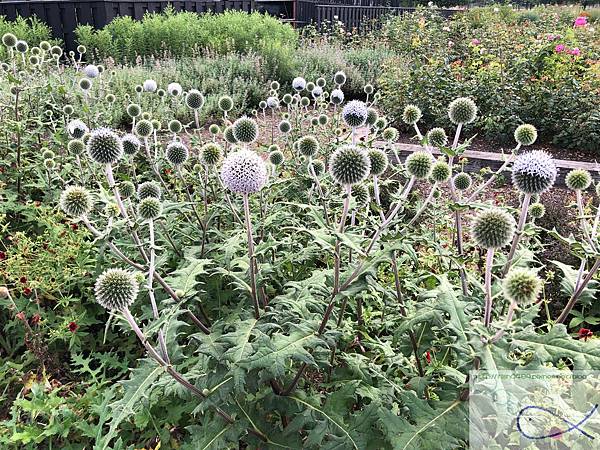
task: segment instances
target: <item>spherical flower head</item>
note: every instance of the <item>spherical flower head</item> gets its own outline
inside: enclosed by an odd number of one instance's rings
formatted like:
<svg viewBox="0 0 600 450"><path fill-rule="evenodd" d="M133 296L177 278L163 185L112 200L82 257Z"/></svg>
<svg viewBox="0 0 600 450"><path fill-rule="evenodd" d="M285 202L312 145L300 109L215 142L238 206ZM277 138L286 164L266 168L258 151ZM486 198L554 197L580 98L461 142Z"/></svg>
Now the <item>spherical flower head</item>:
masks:
<svg viewBox="0 0 600 450"><path fill-rule="evenodd" d="M79 86L82 90L86 91L92 88L92 81L88 78L84 78L86 77L79 79Z"/></svg>
<svg viewBox="0 0 600 450"><path fill-rule="evenodd" d="M269 159L270 163L276 166L280 165L283 163L284 159L284 154L279 150L274 150L269 153Z"/></svg>
<svg viewBox="0 0 600 450"><path fill-rule="evenodd" d="M440 148L442 147L446 147L448 143L448 138L446 133L444 129L437 127L439 128L434 128L430 130L427 134L427 139L428 143L434 147Z"/></svg>
<svg viewBox="0 0 600 450"><path fill-rule="evenodd" d="M29 58L29 62L32 66L36 66L38 65L40 61L38 56L35 55L31 55Z"/></svg>
<svg viewBox="0 0 600 450"><path fill-rule="evenodd" d="M171 96L175 97L179 96L183 92L183 88L182 87L179 83L174 82L170 83L169 83L167 87L167 91Z"/></svg>
<svg viewBox="0 0 600 450"><path fill-rule="evenodd" d="M451 175L450 166L444 161L438 161L433 164L431 171L431 177L434 182L441 183L447 182Z"/></svg>
<svg viewBox="0 0 600 450"><path fill-rule="evenodd" d="M79 186L69 186L61 194L59 202L60 207L69 217L78 218L88 214L91 210L93 205L91 195L86 188Z"/></svg>
<svg viewBox="0 0 600 450"><path fill-rule="evenodd" d="M475 103L472 99L465 97L461 97L452 101L449 105L448 110L448 114L451 121L456 125L461 124L468 124L474 121L476 117L477 111L477 107Z"/></svg>
<svg viewBox="0 0 600 450"><path fill-rule="evenodd" d="M378 176L382 175L388 167L388 158L385 152L381 149L373 148L368 151L368 156L370 160L370 171L371 175Z"/></svg>
<svg viewBox="0 0 600 450"><path fill-rule="evenodd" d="M259 102L259 107L261 110L265 110L267 107L267 102L263 100Z"/></svg>
<svg viewBox="0 0 600 450"><path fill-rule="evenodd" d="M371 169L369 157L367 153L351 145L346 145L338 148L331 156L329 162L329 171L334 181L342 185L354 185L361 182L367 178Z"/></svg>
<svg viewBox="0 0 600 450"><path fill-rule="evenodd" d="M44 52L48 52L51 48L51 44L47 41L41 41L39 45L39 46Z"/></svg>
<svg viewBox="0 0 600 450"><path fill-rule="evenodd" d="M156 80L148 79L144 81L142 86L145 93L146 92L152 93L156 92L157 88L158 88Z"/></svg>
<svg viewBox="0 0 600 450"><path fill-rule="evenodd" d="M322 175L325 171L325 164L323 161L319 160L313 160L312 162L312 166L314 174L314 175L318 177Z"/></svg>
<svg viewBox="0 0 600 450"><path fill-rule="evenodd" d="M132 197L135 193L135 188L134 184L130 181L124 181L119 184L119 185L118 189L121 196L121 197L126 199Z"/></svg>
<svg viewBox="0 0 600 450"><path fill-rule="evenodd" d="M287 105L291 104L293 101L293 97L291 94L287 93L282 97L282 99L283 103Z"/></svg>
<svg viewBox="0 0 600 450"><path fill-rule="evenodd" d="M370 84L366 84L363 89L364 93L368 95L371 95L373 93L374 89L374 87Z"/></svg>
<svg viewBox="0 0 600 450"><path fill-rule="evenodd" d="M28 51L29 47L26 41L22 40L18 40L15 45L15 49L19 52L21 53L25 53Z"/></svg>
<svg viewBox="0 0 600 450"><path fill-rule="evenodd" d="M323 91L322 87L318 86L316 86L311 90L311 94L314 99L321 97L323 95Z"/></svg>
<svg viewBox="0 0 600 450"><path fill-rule="evenodd" d="M467 173L462 172L455 175L452 181L454 188L459 191L463 191L469 189L472 184L472 180L471 176Z"/></svg>
<svg viewBox="0 0 600 450"><path fill-rule="evenodd" d="M575 191L582 191L588 189L592 182L592 177L590 173L586 170L582 169L574 169L568 173L565 179L565 183L568 188Z"/></svg>
<svg viewBox="0 0 600 450"><path fill-rule="evenodd" d="M318 117L312 117L311 120L311 124L313 127L317 127L319 125L319 121Z"/></svg>
<svg viewBox="0 0 600 450"><path fill-rule="evenodd" d="M194 88L187 93L185 100L186 104L189 108L193 110L197 110L201 108L204 104L204 95Z"/></svg>
<svg viewBox="0 0 600 450"><path fill-rule="evenodd" d="M310 99L307 97L302 97L300 101L301 106L306 107L309 105L310 105Z"/></svg>
<svg viewBox="0 0 600 450"><path fill-rule="evenodd" d="M340 89L335 89L331 91L330 98L331 103L335 105L340 105L344 100L344 94L342 90Z"/></svg>
<svg viewBox="0 0 600 450"><path fill-rule="evenodd" d="M333 78L336 85L341 86L345 84L347 78L345 73L343 71L339 71L335 73Z"/></svg>
<svg viewBox="0 0 600 450"><path fill-rule="evenodd" d="M211 166L217 165L221 160L223 153L221 146L215 143L206 143L200 150L200 160L204 165Z"/></svg>
<svg viewBox="0 0 600 450"><path fill-rule="evenodd" d="M221 131L220 127L216 124L211 124L209 127L209 133L214 136L218 135Z"/></svg>
<svg viewBox="0 0 600 450"><path fill-rule="evenodd" d="M114 94L110 93L106 95L105 100L110 104L114 103L116 100L116 96Z"/></svg>
<svg viewBox="0 0 600 450"><path fill-rule="evenodd" d="M358 207L363 207L367 205L370 200L369 189L362 184L356 184L351 187L351 195L355 200Z"/></svg>
<svg viewBox="0 0 600 450"><path fill-rule="evenodd" d="M142 183L138 186L138 190L137 194L140 201L150 197L160 199L161 194L161 190L159 185L151 180L147 182Z"/></svg>
<svg viewBox="0 0 600 450"><path fill-rule="evenodd" d="M374 128L375 128L378 130L383 130L387 127L388 123L387 119L386 119L383 117L378 117L374 124Z"/></svg>
<svg viewBox="0 0 600 450"><path fill-rule="evenodd" d="M416 151L407 157L405 164L407 170L410 176L419 179L427 179L430 175L433 163L433 158L431 154L427 152L423 151Z"/></svg>
<svg viewBox="0 0 600 450"><path fill-rule="evenodd" d="M54 160L52 159L45 159L43 162L44 167L48 170L53 170L56 166L56 164Z"/></svg>
<svg viewBox="0 0 600 450"><path fill-rule="evenodd" d="M154 130L156 131L160 131L162 127L160 120L156 119L152 119L151 122Z"/></svg>
<svg viewBox="0 0 600 450"><path fill-rule="evenodd" d="M55 153L51 150L45 147L44 147L40 150L42 150L42 158L45 159L51 159L55 157Z"/></svg>
<svg viewBox="0 0 600 450"><path fill-rule="evenodd" d="M384 129L382 133L382 138L386 141L391 143L392 142L396 142L398 138L399 134L397 129L393 127L389 127L385 129Z"/></svg>
<svg viewBox="0 0 600 450"><path fill-rule="evenodd" d="M77 48L77 52L81 54L85 54L87 50L85 46L83 45L78 45Z"/></svg>
<svg viewBox="0 0 600 450"><path fill-rule="evenodd" d="M539 202L535 202L530 205L528 211L529 216L533 218L533 219L537 219L542 218L545 214L545 206L541 203Z"/></svg>
<svg viewBox="0 0 600 450"><path fill-rule="evenodd" d="M99 276L95 284L94 291L96 301L104 308L113 311L122 311L128 309L133 303L137 297L139 289L138 283L134 275L130 272L122 269L112 268L105 271Z"/></svg>
<svg viewBox="0 0 600 450"><path fill-rule="evenodd" d="M227 112L233 109L234 103L233 105L233 100L230 96L224 95L218 99L218 106L221 111L226 112Z"/></svg>
<svg viewBox="0 0 600 450"><path fill-rule="evenodd" d="M180 133L183 127L180 121L176 119L172 119L174 120L169 121L168 125L167 125L170 132L175 133Z"/></svg>
<svg viewBox="0 0 600 450"><path fill-rule="evenodd" d="M10 33L5 33L2 37L2 42L7 48L11 48L15 47L17 42L17 38L14 34Z"/></svg>
<svg viewBox="0 0 600 450"><path fill-rule="evenodd" d="M175 166L178 166L185 163L189 156L189 151L187 147L182 143L178 141L172 141L167 145L166 150L166 157L169 162Z"/></svg>
<svg viewBox="0 0 600 450"><path fill-rule="evenodd" d="M539 295L543 285L542 281L533 270L525 268L516 268L509 271L502 283L503 292L507 299L520 305L528 305L534 303Z"/></svg>
<svg viewBox="0 0 600 450"><path fill-rule="evenodd" d="M98 77L100 73L97 66L92 64L88 64L90 65L86 65L83 69L83 72L85 76L91 79L97 78Z"/></svg>
<svg viewBox="0 0 600 450"><path fill-rule="evenodd" d="M235 121L233 125L233 131L235 138L237 142L246 143L252 143L257 139L258 135L258 125L256 121L246 116L243 116Z"/></svg>
<svg viewBox="0 0 600 450"><path fill-rule="evenodd" d="M230 144L235 144L238 142L235 136L234 129L233 125L229 125L231 126L226 127L223 133L224 135L225 140Z"/></svg>
<svg viewBox="0 0 600 450"><path fill-rule="evenodd" d="M134 155L138 152L141 146L141 142L136 135L129 133L122 137L122 142L124 153L129 156Z"/></svg>
<svg viewBox="0 0 600 450"><path fill-rule="evenodd" d="M356 100L352 100L345 105L342 111L342 117L344 121L349 127L354 128L363 126L366 122L368 114L368 109L364 102Z"/></svg>
<svg viewBox="0 0 600 450"><path fill-rule="evenodd" d="M513 217L504 210L497 208L491 208L481 212L475 217L472 227L472 234L478 246L487 249L495 249L500 248L506 245L512 240L515 230L515 221Z"/></svg>
<svg viewBox="0 0 600 450"><path fill-rule="evenodd" d="M67 147L68 152L73 155L80 155L84 152L85 148L85 145L83 141L79 139L73 139L68 142Z"/></svg>
<svg viewBox="0 0 600 450"><path fill-rule="evenodd" d="M328 116L325 114L320 114L318 117L318 124L322 126L328 125L327 124L329 120Z"/></svg>
<svg viewBox="0 0 600 450"><path fill-rule="evenodd" d="M278 128L281 133L282 133L286 134L290 132L292 127L291 123L287 120L283 120L279 123Z"/></svg>
<svg viewBox="0 0 600 450"><path fill-rule="evenodd" d="M271 89L276 91L279 90L280 86L279 82L277 81L272 81L270 85L270 87Z"/></svg>
<svg viewBox="0 0 600 450"><path fill-rule="evenodd" d="M258 192L263 188L267 180L267 171L265 163L257 153L249 150L241 150L234 153L230 153L224 161L221 170L221 178L225 186L233 192L240 194L249 194Z"/></svg>
<svg viewBox="0 0 600 450"><path fill-rule="evenodd" d="M56 59L60 58L63 54L63 49L59 46L55 45L54 47L53 45L50 51L50 52L53 56Z"/></svg>
<svg viewBox="0 0 600 450"><path fill-rule="evenodd" d="M74 113L74 109L72 105L68 104L63 107L63 113L68 116L72 115Z"/></svg>
<svg viewBox="0 0 600 450"><path fill-rule="evenodd" d="M133 118L138 117L141 113L141 108L138 104L132 103L127 106L126 111L129 116Z"/></svg>
<svg viewBox="0 0 600 450"><path fill-rule="evenodd" d="M137 209L138 216L142 218L143 220L148 221L157 219L162 213L162 206L159 199L152 197L147 197L139 202Z"/></svg>
<svg viewBox="0 0 600 450"><path fill-rule="evenodd" d="M512 172L512 180L514 185L522 192L528 194L540 194L551 188L555 181L557 173L557 169L554 161L552 157L549 153L539 150L535 150L519 155L516 159L513 165Z"/></svg>
<svg viewBox="0 0 600 450"><path fill-rule="evenodd" d="M305 79L301 77L297 77L292 80L292 85L293 89L299 92L305 89L307 84Z"/></svg>
<svg viewBox="0 0 600 450"><path fill-rule="evenodd" d="M89 129L86 124L82 121L78 119L72 119L67 125L67 130L70 136L76 139L82 138L85 134L89 132Z"/></svg>
<svg viewBox="0 0 600 450"><path fill-rule="evenodd" d="M123 154L123 146L122 141L116 133L110 129L102 127L96 129L91 132L87 145L87 152L91 159L100 164L111 164L119 160Z"/></svg>
<svg viewBox="0 0 600 450"><path fill-rule="evenodd" d="M370 126L374 126L375 123L379 117L379 115L377 111L373 108L367 108L367 115L366 124Z"/></svg>
<svg viewBox="0 0 600 450"><path fill-rule="evenodd" d="M278 98L274 96L269 96L266 101L269 108L274 109L278 107L279 107L279 100Z"/></svg>
<svg viewBox="0 0 600 450"><path fill-rule="evenodd" d="M525 146L532 145L537 139L538 134L536 129L533 125L527 124L522 125L518 126L514 133L514 137L517 143Z"/></svg>
<svg viewBox="0 0 600 450"><path fill-rule="evenodd" d="M404 109L402 116L402 120L408 125L414 125L420 120L422 116L422 112L420 108L415 105L409 104Z"/></svg>
<svg viewBox="0 0 600 450"><path fill-rule="evenodd" d="M142 119L137 122L135 127L135 131L137 135L141 137L146 138L152 135L154 128L151 121L146 119Z"/></svg>
<svg viewBox="0 0 600 450"><path fill-rule="evenodd" d="M316 81L316 86L321 87L321 88L325 87L326 83L326 82L325 78L321 77L319 77Z"/></svg>
<svg viewBox="0 0 600 450"><path fill-rule="evenodd" d="M319 142L314 136L308 135L300 138L297 142L297 146L298 150L303 156L308 157L312 157L316 155L319 150Z"/></svg>

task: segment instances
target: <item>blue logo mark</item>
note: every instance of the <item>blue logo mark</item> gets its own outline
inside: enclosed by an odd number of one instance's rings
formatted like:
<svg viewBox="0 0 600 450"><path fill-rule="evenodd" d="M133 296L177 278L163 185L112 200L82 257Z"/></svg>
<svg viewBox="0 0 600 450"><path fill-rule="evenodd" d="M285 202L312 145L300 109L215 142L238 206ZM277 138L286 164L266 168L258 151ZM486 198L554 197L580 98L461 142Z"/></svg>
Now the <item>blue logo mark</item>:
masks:
<svg viewBox="0 0 600 450"><path fill-rule="evenodd" d="M527 406L519 411L516 422L518 431L525 437L529 439L543 439L556 437L567 433L571 431L576 430L583 435L593 440L595 438L581 428L579 427L583 424L597 411L599 405L597 403L580 422L574 423L560 416L554 412L546 408L539 406ZM554 427L549 434L540 435L538 436L530 435L524 431L521 425L521 420L526 420L530 422L535 416L522 417L526 412L530 413L534 411L547 413L557 418L569 426L564 430L556 430Z"/></svg>

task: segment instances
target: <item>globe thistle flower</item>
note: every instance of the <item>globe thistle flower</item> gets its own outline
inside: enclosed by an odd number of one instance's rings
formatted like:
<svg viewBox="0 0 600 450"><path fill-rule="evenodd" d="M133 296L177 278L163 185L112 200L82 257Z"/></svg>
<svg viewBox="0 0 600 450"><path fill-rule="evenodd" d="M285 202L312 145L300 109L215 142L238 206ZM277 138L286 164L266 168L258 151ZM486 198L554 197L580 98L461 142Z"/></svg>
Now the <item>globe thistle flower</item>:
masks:
<svg viewBox="0 0 600 450"><path fill-rule="evenodd" d="M366 124L370 126L374 126L375 123L379 117L378 112L373 108L367 108L367 113Z"/></svg>
<svg viewBox="0 0 600 450"><path fill-rule="evenodd" d="M279 100L278 98L274 96L271 96L267 98L266 102L268 107L272 109L279 107Z"/></svg>
<svg viewBox="0 0 600 450"><path fill-rule="evenodd" d="M180 133L183 127L180 121L176 119L172 119L174 120L169 121L168 125L167 125L170 132L175 133Z"/></svg>
<svg viewBox="0 0 600 450"><path fill-rule="evenodd" d="M351 195L355 200L358 207L363 207L367 205L370 200L369 189L362 184L356 184L351 186Z"/></svg>
<svg viewBox="0 0 600 450"><path fill-rule="evenodd" d="M32 55L29 57L29 61L30 65L35 66L37 66L38 65L40 61L37 55Z"/></svg>
<svg viewBox="0 0 600 450"><path fill-rule="evenodd" d="M438 161L433 164L431 171L431 177L434 182L438 183L442 183L447 182L451 175L450 166L444 161Z"/></svg>
<svg viewBox="0 0 600 450"><path fill-rule="evenodd" d="M132 197L135 193L135 188L134 184L130 181L124 181L119 184L118 190L122 198L126 199Z"/></svg>
<svg viewBox="0 0 600 450"><path fill-rule="evenodd" d="M525 146L532 145L537 139L538 134L536 128L532 125L528 124L524 124L517 127L514 133L514 137L517 143Z"/></svg>
<svg viewBox="0 0 600 450"><path fill-rule="evenodd" d="M151 120L143 119L137 122L135 126L135 133L139 136L145 138L151 136L154 130Z"/></svg>
<svg viewBox="0 0 600 450"><path fill-rule="evenodd" d="M345 73L343 71L339 71L335 73L333 78L336 85L341 86L345 84L347 78Z"/></svg>
<svg viewBox="0 0 600 450"><path fill-rule="evenodd" d="M311 124L313 127L317 127L319 124L319 122L318 117L312 117L311 120Z"/></svg>
<svg viewBox="0 0 600 450"><path fill-rule="evenodd" d="M44 167L48 170L53 170L56 166L54 159L45 159L43 162Z"/></svg>
<svg viewBox="0 0 600 450"><path fill-rule="evenodd" d="M72 115L74 113L74 109L72 105L68 104L63 107L63 113L68 116Z"/></svg>
<svg viewBox="0 0 600 450"><path fill-rule="evenodd" d="M124 151L122 142L118 135L113 131L111 129L102 127L94 130L90 133L90 137L87 143L87 152L91 159L100 164L111 164L120 159Z"/></svg>
<svg viewBox="0 0 600 450"><path fill-rule="evenodd" d="M298 150L303 156L308 157L312 157L316 155L319 150L319 142L314 136L308 135L300 138L297 142L297 146Z"/></svg>
<svg viewBox="0 0 600 450"><path fill-rule="evenodd" d="M335 105L340 105L344 100L344 94L342 90L340 89L334 89L331 93L330 98L331 102Z"/></svg>
<svg viewBox="0 0 600 450"><path fill-rule="evenodd" d="M60 207L69 217L78 218L88 214L91 210L93 205L91 195L87 189L80 186L68 186L61 194L59 202Z"/></svg>
<svg viewBox="0 0 600 450"><path fill-rule="evenodd" d="M385 152L377 148L373 148L368 151L368 156L370 160L370 171L371 175L378 176L383 174L387 168L388 164L388 158Z"/></svg>
<svg viewBox="0 0 600 450"><path fill-rule="evenodd" d="M204 104L204 97L197 89L193 89L188 92L186 97L185 102L188 107L193 110L197 110L201 108Z"/></svg>
<svg viewBox="0 0 600 450"><path fill-rule="evenodd" d="M151 79L148 79L144 81L142 85L143 89L144 92L155 93L158 87L156 81Z"/></svg>
<svg viewBox="0 0 600 450"><path fill-rule="evenodd" d="M317 177L321 176L325 171L325 164L323 161L319 160L312 160L312 166L314 174ZM322 186L322 189L324 189L324 186Z"/></svg>
<svg viewBox="0 0 600 450"><path fill-rule="evenodd" d="M278 128L281 133L282 133L286 134L290 132L292 127L291 123L287 120L283 120L279 123Z"/></svg>
<svg viewBox="0 0 600 450"><path fill-rule="evenodd" d="M387 127L382 133L382 138L387 141L390 142L396 142L398 138L399 134L397 129L393 127Z"/></svg>
<svg viewBox="0 0 600 450"><path fill-rule="evenodd" d="M467 173L462 172L455 175L452 181L453 183L454 188L459 191L463 191L468 189L470 188L472 184L472 180L471 176Z"/></svg>
<svg viewBox="0 0 600 450"><path fill-rule="evenodd" d="M325 78L321 77L318 77L316 81L316 86L320 87L322 88L326 86L326 82Z"/></svg>
<svg viewBox="0 0 600 450"><path fill-rule="evenodd" d="M248 143L252 143L257 139L258 135L258 126L256 121L246 116L243 116L235 121L233 125L233 131L235 138L237 142Z"/></svg>
<svg viewBox="0 0 600 450"><path fill-rule="evenodd" d="M80 155L84 152L85 148L85 145L83 141L79 139L71 139L67 144L67 150L70 154L75 155Z"/></svg>
<svg viewBox="0 0 600 450"><path fill-rule="evenodd" d="M320 114L317 119L319 125L323 126L327 125L327 124L329 120L328 116L325 114Z"/></svg>
<svg viewBox="0 0 600 450"><path fill-rule="evenodd" d="M475 217L471 231L478 246L487 249L495 249L500 248L508 244L511 240L515 231L515 221L513 217L502 209L496 208L491 208L481 212Z"/></svg>
<svg viewBox="0 0 600 450"><path fill-rule="evenodd" d="M143 91L143 86L141 85L136 85L134 89L137 94L141 94Z"/></svg>
<svg viewBox="0 0 600 450"><path fill-rule="evenodd" d="M233 125L229 125L231 126L226 127L223 133L224 135L225 140L230 144L235 144L238 142L235 136L234 129Z"/></svg>
<svg viewBox="0 0 600 450"><path fill-rule="evenodd" d="M263 100L259 102L259 107L261 110L265 110L267 107L267 102ZM255 115L255 113L252 114Z"/></svg>
<svg viewBox="0 0 600 450"><path fill-rule="evenodd" d="M84 67L82 71L84 75L88 78L92 79L97 78L100 74L100 73L97 66L92 64L89 64Z"/></svg>
<svg viewBox="0 0 600 450"><path fill-rule="evenodd" d="M110 93L106 95L105 100L110 104L114 103L116 100L116 98L114 94Z"/></svg>
<svg viewBox="0 0 600 450"><path fill-rule="evenodd" d="M284 154L279 150L274 150L269 153L269 159L270 163L276 166L280 165L283 163L284 159Z"/></svg>
<svg viewBox="0 0 600 450"><path fill-rule="evenodd" d="M402 116L402 120L408 125L415 125L419 121L422 116L421 110L416 105L408 104L404 109Z"/></svg>
<svg viewBox="0 0 600 450"><path fill-rule="evenodd" d="M363 89L364 93L368 95L371 95L374 91L374 87L370 84L366 84Z"/></svg>
<svg viewBox="0 0 600 450"><path fill-rule="evenodd" d="M161 98L165 96L166 94L165 90L161 88L159 88L158 90L157 88L156 94Z"/></svg>
<svg viewBox="0 0 600 450"><path fill-rule="evenodd" d="M51 48L51 44L47 41L41 41L39 45L39 46L44 52L48 52Z"/></svg>
<svg viewBox="0 0 600 450"><path fill-rule="evenodd" d="M61 47L56 45L54 47L53 45L50 51L50 52L55 59L59 59L63 54L63 51Z"/></svg>
<svg viewBox="0 0 600 450"><path fill-rule="evenodd" d="M95 284L94 291L96 301L104 308L113 311L123 311L129 308L133 303L137 297L139 289L138 283L134 275L126 270L116 268L112 268L104 271L98 278Z"/></svg>
<svg viewBox="0 0 600 450"><path fill-rule="evenodd" d="M575 191L583 191L588 189L592 182L592 177L590 173L586 170L582 169L574 169L569 172L565 178L565 183L568 188Z"/></svg>
<svg viewBox="0 0 600 450"><path fill-rule="evenodd" d="M79 80L79 87L84 91L91 89L92 85L92 81L89 79L84 77Z"/></svg>
<svg viewBox="0 0 600 450"><path fill-rule="evenodd" d="M310 105L310 99L307 97L302 97L300 101L301 106L306 107Z"/></svg>
<svg viewBox="0 0 600 450"><path fill-rule="evenodd" d="M448 146L448 138L446 133L443 128L432 128L427 134L427 142L434 147L438 147L439 148Z"/></svg>
<svg viewBox="0 0 600 450"><path fill-rule="evenodd" d="M306 85L306 89L308 92L312 92L312 90L316 87L315 83L311 82L308 82Z"/></svg>
<svg viewBox="0 0 600 450"><path fill-rule="evenodd" d="M223 149L218 144L214 143L208 143L201 147L200 152L200 160L204 165L211 166L217 165L220 161L222 157L223 153Z"/></svg>
<svg viewBox="0 0 600 450"><path fill-rule="evenodd" d="M468 124L474 121L476 117L477 111L477 107L473 100L469 98L465 97L461 97L454 100L449 104L448 111L448 115L451 121L456 125L461 124Z"/></svg>
<svg viewBox="0 0 600 450"><path fill-rule="evenodd" d="M334 181L342 185L353 185L361 182L366 179L369 174L371 169L370 164L370 160L368 154L353 146L346 145L338 148L331 156L329 162L329 171Z"/></svg>
<svg viewBox="0 0 600 450"><path fill-rule="evenodd" d="M545 214L545 206L541 203L539 202L535 202L530 205L528 211L529 216L533 218L533 219L537 219L542 218Z"/></svg>
<svg viewBox="0 0 600 450"><path fill-rule="evenodd" d="M230 111L233 109L234 103L233 105L233 100L230 96L224 95L218 99L218 106L221 111L226 112Z"/></svg>
<svg viewBox="0 0 600 450"><path fill-rule="evenodd" d="M209 127L209 133L214 136L218 135L221 131L220 127L216 124L211 124Z"/></svg>
<svg viewBox="0 0 600 450"><path fill-rule="evenodd" d="M508 273L503 281L502 288L504 294L507 299L519 305L528 305L535 302L541 291L543 285L542 281L533 270L525 268L515 268Z"/></svg>
<svg viewBox="0 0 600 450"><path fill-rule="evenodd" d="M293 101L293 97L291 94L287 93L282 97L282 99L283 103L287 105L291 104Z"/></svg>
<svg viewBox="0 0 600 450"><path fill-rule="evenodd" d="M279 82L277 81L272 81L270 85L271 89L275 91L279 90L280 86Z"/></svg>
<svg viewBox="0 0 600 450"><path fill-rule="evenodd" d="M349 127L354 128L360 127L364 125L367 119L368 114L368 110L364 102L355 100L352 100L345 105L342 111L342 117L344 121Z"/></svg>
<svg viewBox="0 0 600 450"><path fill-rule="evenodd" d="M146 120L150 120L151 118L151 113L147 112L143 112L141 115L141 119Z"/></svg>
<svg viewBox="0 0 600 450"><path fill-rule="evenodd" d="M12 48L16 46L18 40L16 36L14 34L10 33L5 33L2 37L2 43L8 48Z"/></svg>
<svg viewBox="0 0 600 450"><path fill-rule="evenodd" d="M147 221L155 220L161 215L162 211L162 206L160 202L157 198L153 197L147 197L139 202L137 209L138 216Z"/></svg>
<svg viewBox="0 0 600 450"><path fill-rule="evenodd" d="M78 119L72 119L67 125L67 130L69 134L72 138L78 139L82 138L85 134L89 132L89 129L86 124L82 121Z"/></svg>
<svg viewBox="0 0 600 450"><path fill-rule="evenodd" d="M160 186L156 183L152 181L146 181L148 182L141 183L138 187L137 195L140 201L150 197L160 199L161 195L161 191Z"/></svg>
<svg viewBox="0 0 600 450"><path fill-rule="evenodd" d="M167 91L171 96L176 97L177 97L182 94L183 90L182 86L178 83L174 82L170 83L169 83L167 87Z"/></svg>
<svg viewBox="0 0 600 450"><path fill-rule="evenodd" d="M388 121L383 117L379 117L375 122L374 127L379 130L384 130L388 125Z"/></svg>
<svg viewBox="0 0 600 450"><path fill-rule="evenodd" d="M551 155L543 151L535 150L519 155L516 159L513 165L512 174L512 180L514 185L522 192L528 194L540 194L551 188L555 181L557 173L557 168Z"/></svg>
<svg viewBox="0 0 600 450"><path fill-rule="evenodd" d="M221 178L225 186L234 193L243 194L249 194L257 192L261 190L267 181L267 171L265 163L259 155L252 151L243 149L237 152L229 154L222 164L221 174Z"/></svg>
<svg viewBox="0 0 600 450"><path fill-rule="evenodd" d="M311 90L311 94L314 99L316 99L322 96L324 91L323 90L320 86L316 86Z"/></svg>
<svg viewBox="0 0 600 450"><path fill-rule="evenodd" d="M138 104L132 103L127 106L126 111L129 116L129 117L134 118L138 117L141 113L141 108Z"/></svg>
<svg viewBox="0 0 600 450"><path fill-rule="evenodd" d="M433 163L433 159L430 153L423 151L417 151L406 157L405 165L409 174L417 179L427 179L430 175Z"/></svg>
<svg viewBox="0 0 600 450"><path fill-rule="evenodd" d="M32 47L30 53L35 56L37 56L41 55L42 52L40 48L38 47Z"/></svg>
<svg viewBox="0 0 600 450"><path fill-rule="evenodd" d="M83 45L78 45L76 49L78 53L82 55L86 53L87 50L85 46Z"/></svg>
<svg viewBox="0 0 600 450"><path fill-rule="evenodd" d="M26 41L22 40L18 40L15 45L15 49L20 53L25 53L28 51L29 47L29 46Z"/></svg>
<svg viewBox="0 0 600 450"><path fill-rule="evenodd" d="M167 145L166 150L166 157L169 162L175 166L178 166L186 162L189 156L189 151L187 147L183 143L176 141L172 141Z"/></svg>
<svg viewBox="0 0 600 450"><path fill-rule="evenodd" d="M152 119L151 122L152 126L155 132L156 130L157 132L161 130L161 122L157 119Z"/></svg>
<svg viewBox="0 0 600 450"><path fill-rule="evenodd" d="M303 91L306 87L306 83L307 84L305 79L301 77L297 77L292 80L292 86L295 91L299 92Z"/></svg>
<svg viewBox="0 0 600 450"><path fill-rule="evenodd" d="M51 150L45 147L44 147L40 150L42 150L42 158L45 159L51 159L55 157L55 153Z"/></svg>
<svg viewBox="0 0 600 450"><path fill-rule="evenodd" d="M141 142L136 135L129 133L124 135L122 139L123 149L125 154L130 156L136 154L139 150L141 146Z"/></svg>

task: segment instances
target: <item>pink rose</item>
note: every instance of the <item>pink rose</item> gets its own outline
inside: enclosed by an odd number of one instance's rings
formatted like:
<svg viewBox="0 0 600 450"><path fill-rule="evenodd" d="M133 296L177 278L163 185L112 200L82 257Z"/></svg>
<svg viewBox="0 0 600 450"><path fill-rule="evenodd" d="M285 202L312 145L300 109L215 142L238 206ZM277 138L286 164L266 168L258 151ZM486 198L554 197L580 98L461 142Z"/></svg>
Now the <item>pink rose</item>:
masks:
<svg viewBox="0 0 600 450"><path fill-rule="evenodd" d="M557 46L556 44L555 50L557 53L561 53L562 52L565 50L565 46L562 44L558 44Z"/></svg>
<svg viewBox="0 0 600 450"><path fill-rule="evenodd" d="M587 24L587 17L583 16L578 16L580 17L577 17L574 23L574 26L577 27L585 27Z"/></svg>
<svg viewBox="0 0 600 450"><path fill-rule="evenodd" d="M577 48L573 48L570 52L570 54L576 56L580 55L580 49L576 47Z"/></svg>

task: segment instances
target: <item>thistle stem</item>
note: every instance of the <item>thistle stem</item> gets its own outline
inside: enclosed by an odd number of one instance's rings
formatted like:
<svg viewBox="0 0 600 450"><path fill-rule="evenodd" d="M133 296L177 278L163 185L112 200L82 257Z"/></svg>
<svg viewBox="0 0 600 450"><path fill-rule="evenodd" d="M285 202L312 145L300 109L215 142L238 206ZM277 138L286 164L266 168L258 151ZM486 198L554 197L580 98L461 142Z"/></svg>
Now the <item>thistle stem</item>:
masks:
<svg viewBox="0 0 600 450"><path fill-rule="evenodd" d="M484 324L488 328L491 322L492 306L492 294L491 290L492 272L494 252L494 248L488 248L486 253L485 278L484 282L485 298Z"/></svg>
<svg viewBox="0 0 600 450"><path fill-rule="evenodd" d="M254 259L255 258L254 251L254 245L252 233L252 227L250 214L249 199L248 194L243 194L244 209L245 223L247 234L248 249L251 292L252 299L254 306L255 317L257 320L260 316L259 302L258 301L256 283L256 275L255 271L256 267Z"/></svg>
<svg viewBox="0 0 600 450"><path fill-rule="evenodd" d="M569 314L586 287L592 279L594 275L600 267L600 258L598 258L586 276L575 290L562 312L556 321L557 324L564 323Z"/></svg>
<svg viewBox="0 0 600 450"><path fill-rule="evenodd" d="M522 234L527 217L528 211L529 206L531 198L531 194L525 194L523 198L521 210L519 219L516 231L508 254L506 263L503 269L502 274L503 278L507 274L510 268L519 242Z"/></svg>

